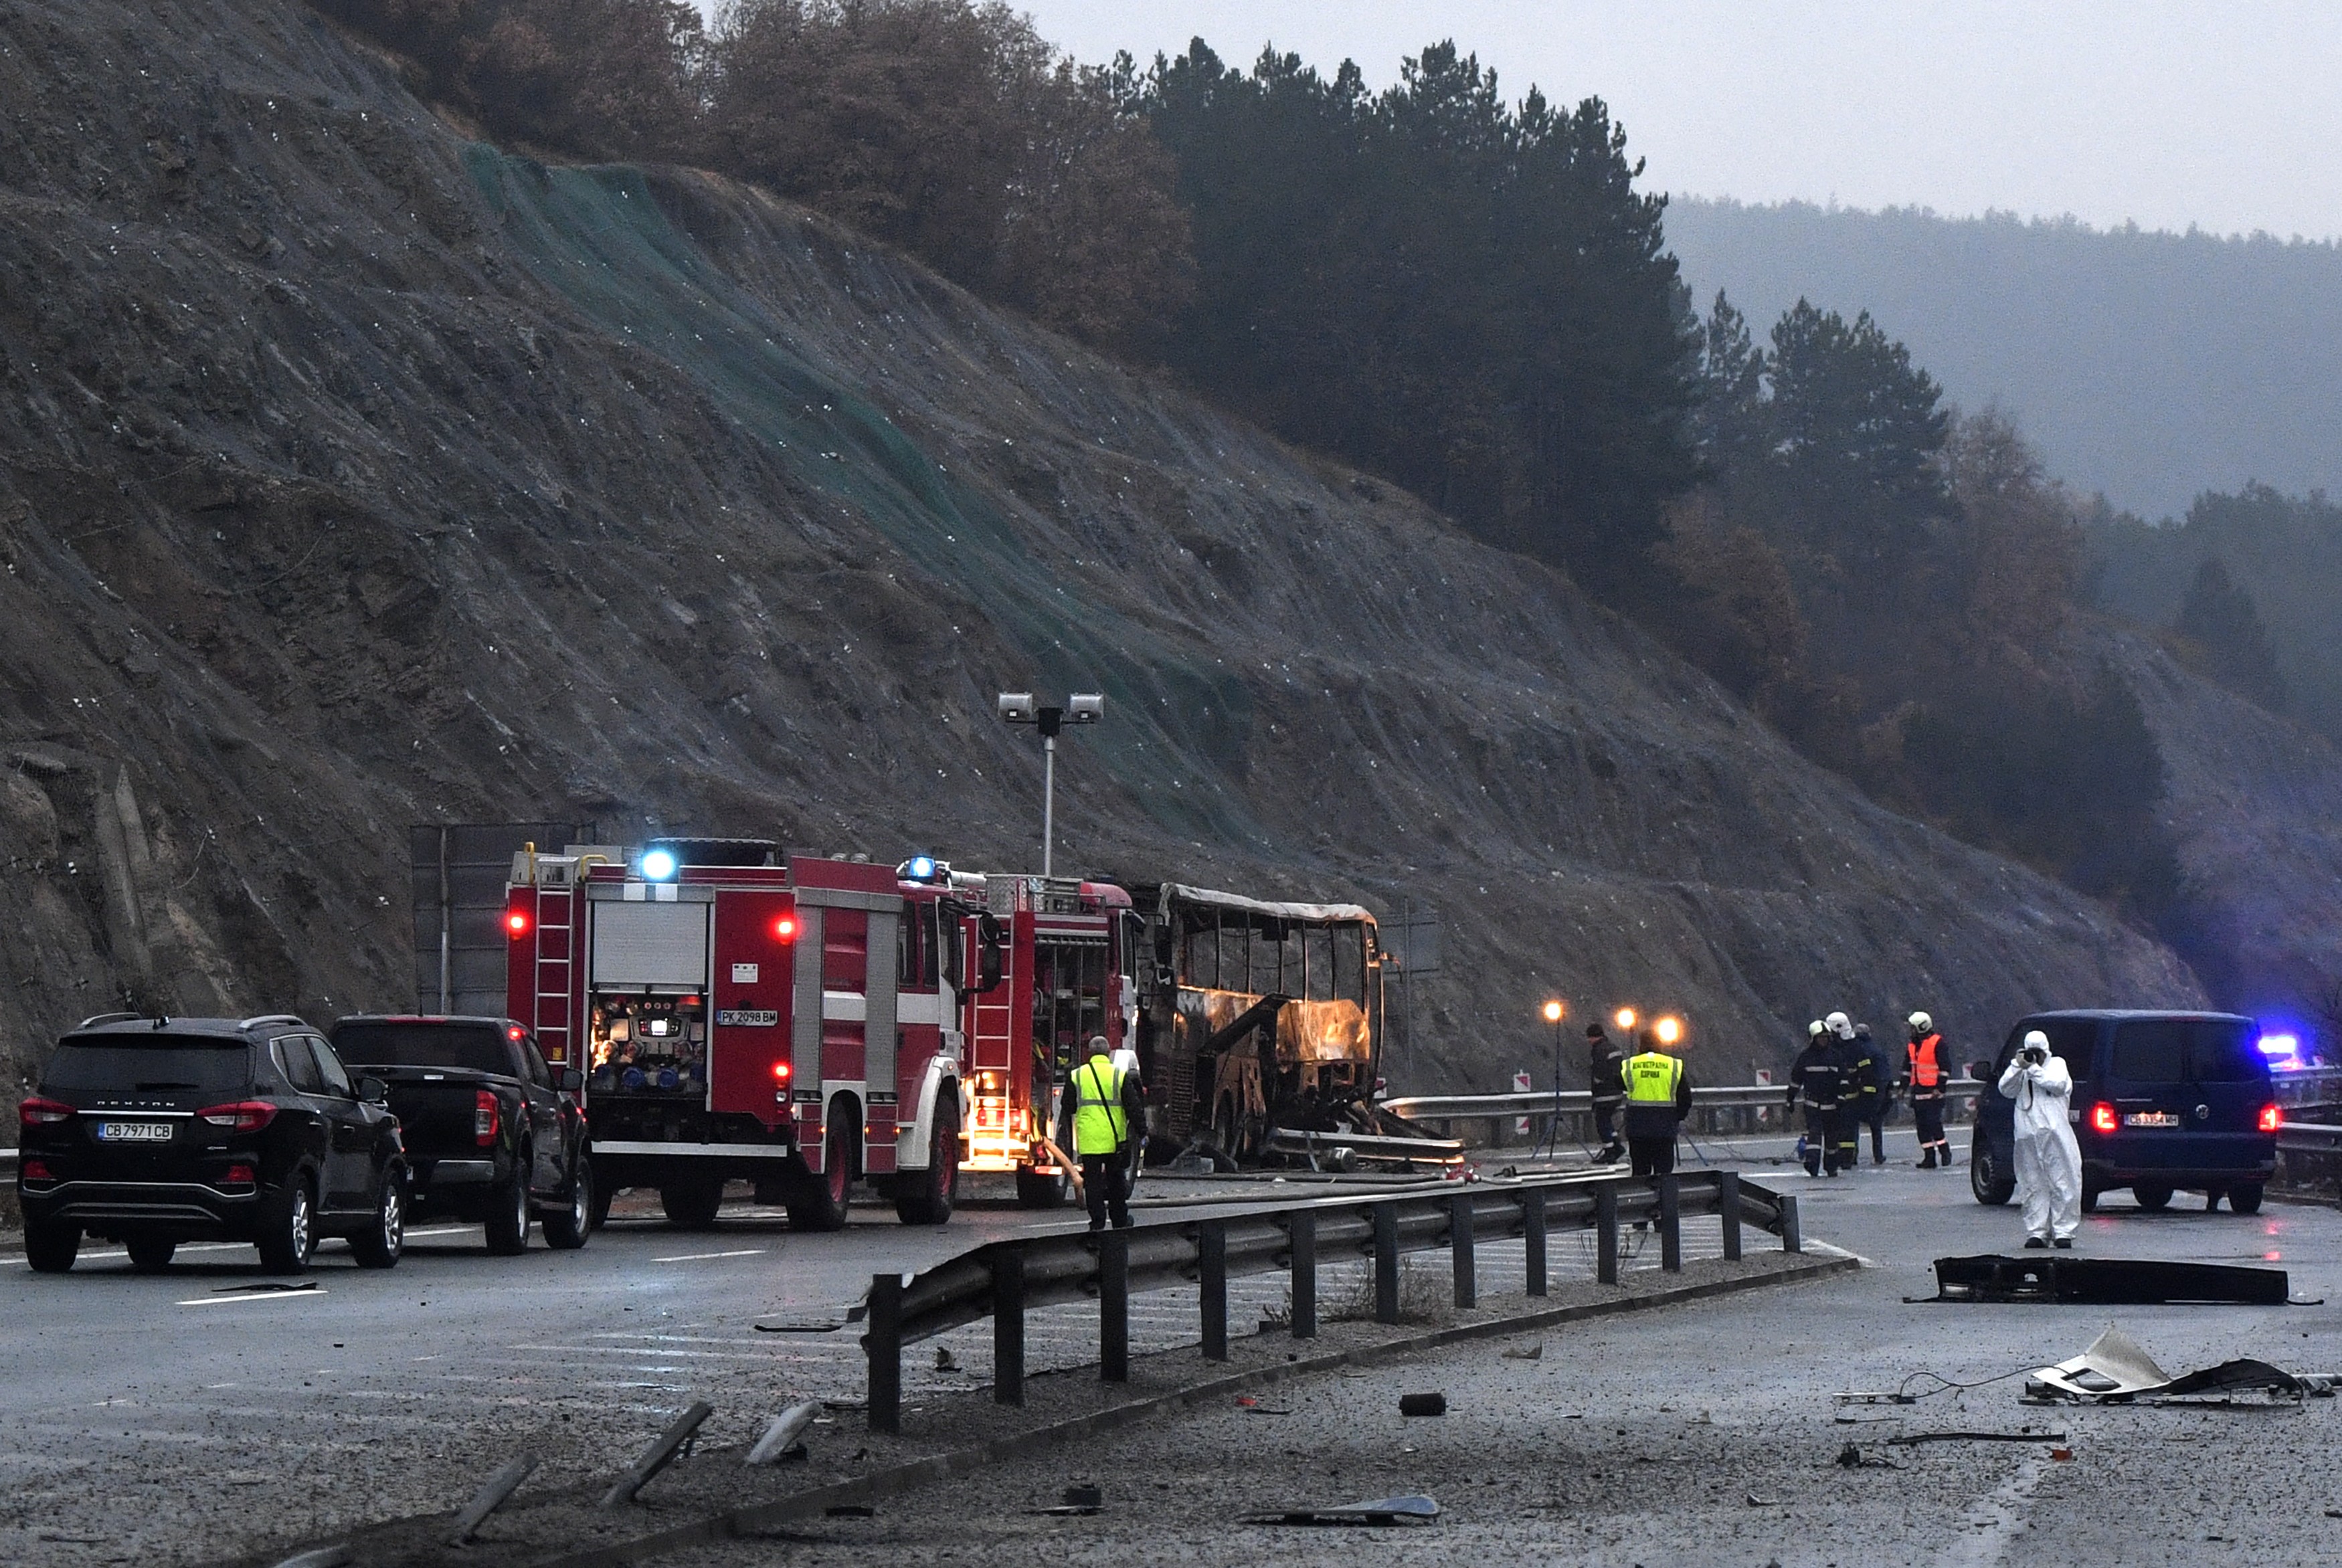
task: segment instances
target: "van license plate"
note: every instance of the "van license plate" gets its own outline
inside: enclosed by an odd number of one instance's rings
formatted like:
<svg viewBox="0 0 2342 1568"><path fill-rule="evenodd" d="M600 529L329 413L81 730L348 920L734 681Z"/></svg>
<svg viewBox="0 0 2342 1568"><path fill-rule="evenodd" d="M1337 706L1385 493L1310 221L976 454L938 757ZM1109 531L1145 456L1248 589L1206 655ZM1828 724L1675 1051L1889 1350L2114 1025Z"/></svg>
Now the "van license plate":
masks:
<svg viewBox="0 0 2342 1568"><path fill-rule="evenodd" d="M2176 1128L2181 1125L2181 1118L2177 1113L2164 1112L2127 1113L2122 1119L2125 1127L2161 1128Z"/></svg>
<svg viewBox="0 0 2342 1568"><path fill-rule="evenodd" d="M171 1124L161 1122L102 1122L97 1128L99 1140L107 1142L146 1142L155 1143L170 1141L173 1131Z"/></svg>

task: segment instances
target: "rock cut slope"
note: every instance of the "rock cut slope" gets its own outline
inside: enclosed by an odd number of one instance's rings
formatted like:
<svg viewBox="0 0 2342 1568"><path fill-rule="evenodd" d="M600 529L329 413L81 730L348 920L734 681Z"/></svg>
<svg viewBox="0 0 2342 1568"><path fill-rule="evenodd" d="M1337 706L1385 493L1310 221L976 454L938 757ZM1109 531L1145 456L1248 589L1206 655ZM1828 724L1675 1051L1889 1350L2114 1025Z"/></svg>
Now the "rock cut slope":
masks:
<svg viewBox="0 0 2342 1568"><path fill-rule="evenodd" d="M1547 1048L1530 1010L1546 994L1687 1008L1713 1080L1737 1079L1826 1003L1884 1017L1925 1004L1968 1037L2033 1004L2194 1000L2194 980L2170 954L2057 884L1886 813L1802 761L1705 680L1548 572L1470 542L1412 500L1286 448L1177 392L999 312L800 210L695 172L547 167L464 139L405 94L394 67L287 0L10 0L0 25L0 850L24 894L0 926L0 1024L19 1056L71 1017L110 1004L334 1010L407 1002L403 854L409 822L592 816L612 835L689 828L1003 867L1036 860L1039 759L989 714L996 689L1104 688L1109 718L1066 747L1058 782L1063 864L1437 912L1446 961L1420 986L1397 1082L1481 1084Z"/></svg>

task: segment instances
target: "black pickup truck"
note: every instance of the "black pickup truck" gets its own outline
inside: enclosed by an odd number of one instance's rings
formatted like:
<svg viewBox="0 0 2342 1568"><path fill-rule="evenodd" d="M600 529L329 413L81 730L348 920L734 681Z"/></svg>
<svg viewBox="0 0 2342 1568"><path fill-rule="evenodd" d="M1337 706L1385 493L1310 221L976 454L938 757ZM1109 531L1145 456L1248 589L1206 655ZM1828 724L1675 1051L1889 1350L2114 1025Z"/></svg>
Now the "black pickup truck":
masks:
<svg viewBox="0 0 2342 1568"><path fill-rule="evenodd" d="M451 1217L485 1223L488 1251L504 1255L525 1251L532 1217L541 1217L547 1245L568 1250L585 1245L596 1218L586 1116L576 1099L583 1079L575 1069L555 1074L523 1025L493 1017L360 1015L340 1018L328 1032L335 1051L352 1068L381 1081L404 1132L415 1218Z"/></svg>

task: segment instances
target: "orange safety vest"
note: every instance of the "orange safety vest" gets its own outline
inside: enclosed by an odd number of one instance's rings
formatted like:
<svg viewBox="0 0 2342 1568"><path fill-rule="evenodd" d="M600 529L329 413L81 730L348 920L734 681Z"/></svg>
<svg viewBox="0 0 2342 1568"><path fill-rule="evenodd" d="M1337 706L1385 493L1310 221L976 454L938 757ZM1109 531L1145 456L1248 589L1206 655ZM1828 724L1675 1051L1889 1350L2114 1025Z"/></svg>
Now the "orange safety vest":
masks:
<svg viewBox="0 0 2342 1568"><path fill-rule="evenodd" d="M1930 1034L1925 1039L1908 1044L1907 1053L1912 1085L1916 1089L1938 1089L1946 1081L1946 1075L1938 1060L1938 1051L1941 1042L1940 1034Z"/></svg>

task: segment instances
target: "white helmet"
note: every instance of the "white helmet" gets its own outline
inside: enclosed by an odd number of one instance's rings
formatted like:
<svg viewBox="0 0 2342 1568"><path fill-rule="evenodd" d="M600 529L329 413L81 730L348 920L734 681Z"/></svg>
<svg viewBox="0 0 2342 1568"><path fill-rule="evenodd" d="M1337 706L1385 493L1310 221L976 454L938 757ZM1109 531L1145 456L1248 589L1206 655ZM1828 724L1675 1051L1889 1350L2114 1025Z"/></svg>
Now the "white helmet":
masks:
<svg viewBox="0 0 2342 1568"><path fill-rule="evenodd" d="M1829 1014L1826 1021L1827 1026L1842 1039L1852 1038L1853 1027L1847 1014L1841 1011Z"/></svg>
<svg viewBox="0 0 2342 1568"><path fill-rule="evenodd" d="M1923 1011L1911 1013L1907 1022L1913 1030L1924 1034L1932 1031L1932 1020L1930 1015Z"/></svg>
<svg viewBox="0 0 2342 1568"><path fill-rule="evenodd" d="M1818 1038L1825 1031L1826 1025L1820 1019L1809 1023L1808 1029L1809 1038Z"/></svg>

